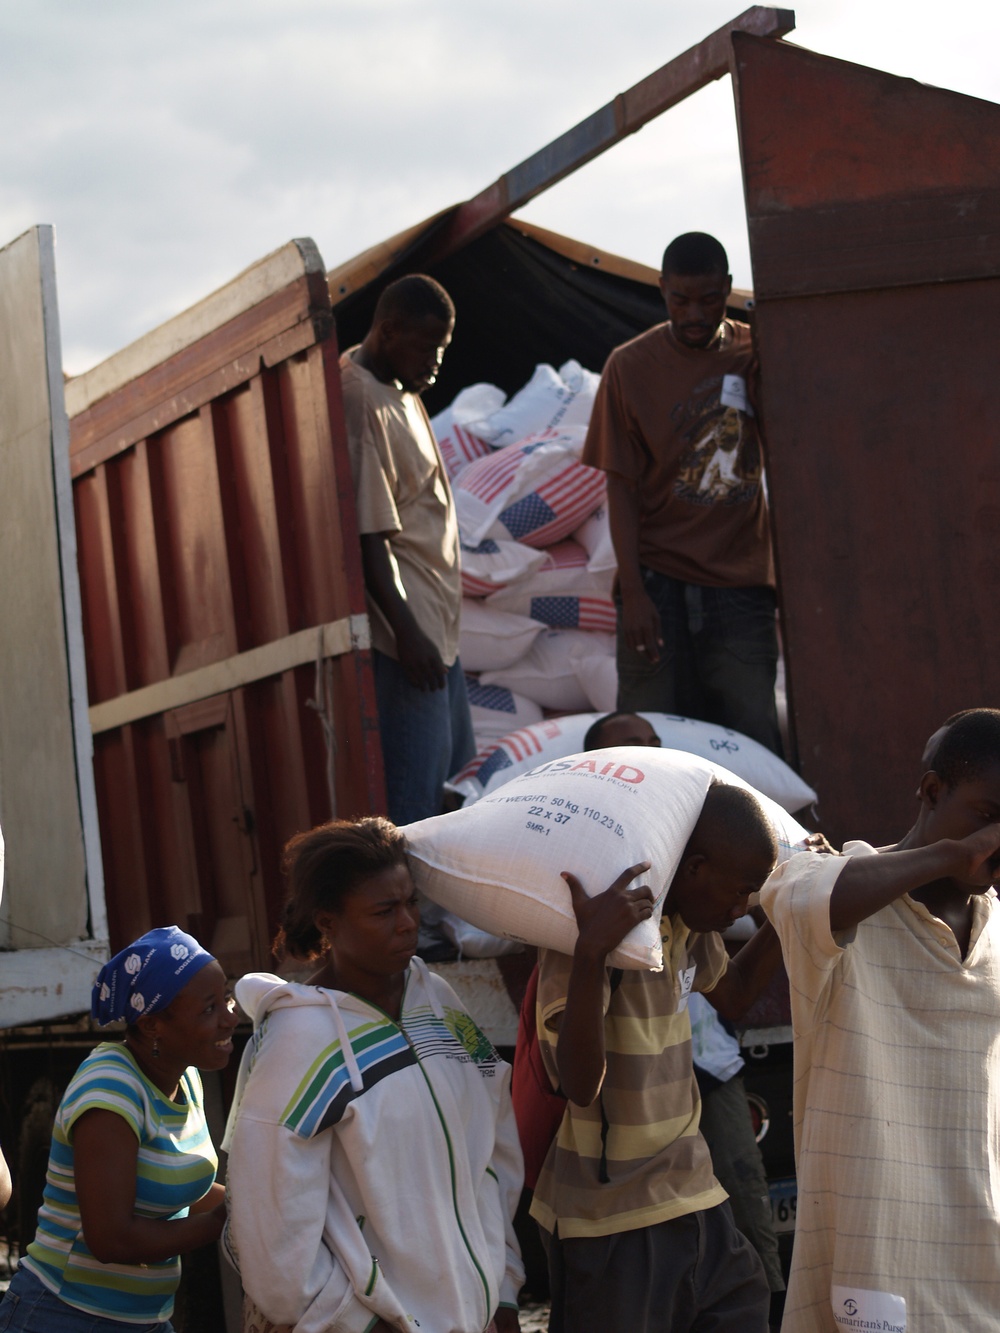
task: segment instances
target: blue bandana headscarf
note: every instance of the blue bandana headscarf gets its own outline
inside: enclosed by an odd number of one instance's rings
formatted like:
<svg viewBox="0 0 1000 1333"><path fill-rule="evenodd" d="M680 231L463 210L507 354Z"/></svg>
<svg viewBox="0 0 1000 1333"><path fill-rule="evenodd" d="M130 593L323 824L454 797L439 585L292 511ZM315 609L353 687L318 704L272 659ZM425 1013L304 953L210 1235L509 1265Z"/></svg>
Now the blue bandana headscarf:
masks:
<svg viewBox="0 0 1000 1333"><path fill-rule="evenodd" d="M193 937L175 926L153 929L119 953L102 967L92 991L91 1014L100 1026L122 1020L132 1023L145 1014L151 1014L166 1008L193 976L214 959Z"/></svg>

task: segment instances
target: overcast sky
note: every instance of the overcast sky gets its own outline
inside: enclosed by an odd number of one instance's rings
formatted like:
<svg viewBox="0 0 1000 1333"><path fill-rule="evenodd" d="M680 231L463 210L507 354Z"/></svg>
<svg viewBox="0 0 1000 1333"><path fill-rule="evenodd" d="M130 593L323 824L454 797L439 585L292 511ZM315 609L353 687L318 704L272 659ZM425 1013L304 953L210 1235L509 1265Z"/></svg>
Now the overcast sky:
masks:
<svg viewBox="0 0 1000 1333"><path fill-rule="evenodd" d="M38 221L55 224L64 357L68 370L78 373L220 285L255 260L295 236L312 236L329 267L476 191L593 110L742 11L737 0L211 0L0 0L0 245ZM535 201L523 216L580 239L655 265L669 236L693 228L714 231L728 246L737 285L750 285L750 273L729 79L713 85ZM1000 4L963 0L952 23L939 0L802 0L794 41L812 49L1000 102Z"/></svg>

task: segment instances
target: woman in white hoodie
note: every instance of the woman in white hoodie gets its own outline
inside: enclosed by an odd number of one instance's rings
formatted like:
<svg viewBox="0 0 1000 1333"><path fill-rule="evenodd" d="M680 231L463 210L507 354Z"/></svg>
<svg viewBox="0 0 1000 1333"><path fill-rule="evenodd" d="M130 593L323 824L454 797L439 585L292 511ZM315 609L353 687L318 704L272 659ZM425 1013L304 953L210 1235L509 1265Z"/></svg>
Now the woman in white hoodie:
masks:
<svg viewBox="0 0 1000 1333"><path fill-rule="evenodd" d="M230 1219L225 1239L246 1292L245 1330L288 1325L296 1333L483 1333L517 1333L517 1294L524 1275L511 1221L521 1187L522 1163L509 1092L509 1070L448 985L415 958L419 916L402 833L383 818L326 824L290 841L285 863L290 893L276 950L295 959L323 959L309 984L290 983L268 974L250 974L236 984L237 999L254 1023L227 1132Z"/></svg>

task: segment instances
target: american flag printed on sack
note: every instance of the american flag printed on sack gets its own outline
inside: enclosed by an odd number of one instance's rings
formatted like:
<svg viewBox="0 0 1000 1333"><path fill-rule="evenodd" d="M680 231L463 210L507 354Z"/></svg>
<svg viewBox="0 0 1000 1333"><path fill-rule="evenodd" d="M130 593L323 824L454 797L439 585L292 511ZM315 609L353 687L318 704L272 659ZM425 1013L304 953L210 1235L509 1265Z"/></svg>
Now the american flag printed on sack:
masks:
<svg viewBox="0 0 1000 1333"><path fill-rule="evenodd" d="M513 541L486 538L474 546L461 543L461 576L464 597L486 597L511 584L520 581L544 566L547 557L541 551Z"/></svg>
<svg viewBox="0 0 1000 1333"><path fill-rule="evenodd" d="M496 555L501 550L496 542L490 539L486 539L475 547L462 546L462 567L461 571L462 591L464 597L486 597L497 590L497 584L486 578L478 577L470 566L470 557Z"/></svg>
<svg viewBox="0 0 1000 1333"><path fill-rule="evenodd" d="M486 441L461 427L452 423L446 434L438 441L449 479L453 480L471 463L492 453L492 448Z"/></svg>
<svg viewBox="0 0 1000 1333"><path fill-rule="evenodd" d="M471 466L462 480L462 488L488 505L508 488L522 466L524 459L557 437L557 432L548 432L534 441L506 447L493 453L489 459L484 459Z"/></svg>
<svg viewBox="0 0 1000 1333"><path fill-rule="evenodd" d="M591 630L614 633L616 628L615 607L610 599L566 595L531 597L529 616L553 628Z"/></svg>
<svg viewBox="0 0 1000 1333"><path fill-rule="evenodd" d="M498 520L514 538L534 547L546 547L567 537L601 502L605 493L605 479L603 473L573 460L529 495L518 500L499 514Z"/></svg>
<svg viewBox="0 0 1000 1333"><path fill-rule="evenodd" d="M529 728L524 728L509 734L501 741L482 750L458 773L450 781L456 785L473 777L484 787L494 773L542 753L545 741L552 734L558 734L558 727L551 723L541 723Z"/></svg>
<svg viewBox="0 0 1000 1333"><path fill-rule="evenodd" d="M563 540L547 548L545 560L541 567L541 571L557 570L577 570L586 569L588 565L587 553L578 542L571 540Z"/></svg>
<svg viewBox="0 0 1000 1333"><path fill-rule="evenodd" d="M483 685L473 676L467 674L465 678L468 698L470 706L490 709L491 711L514 715L516 711L516 703L513 693L505 687L493 685Z"/></svg>
<svg viewBox="0 0 1000 1333"><path fill-rule="evenodd" d="M469 465L459 478L458 489L479 503L471 508L472 522L467 535L505 535L536 548L546 547L570 535L603 501L606 491L604 474L577 461L583 438L565 432L549 431L525 441L506 447ZM459 505L460 521L466 528ZM546 452L533 460L540 449Z"/></svg>

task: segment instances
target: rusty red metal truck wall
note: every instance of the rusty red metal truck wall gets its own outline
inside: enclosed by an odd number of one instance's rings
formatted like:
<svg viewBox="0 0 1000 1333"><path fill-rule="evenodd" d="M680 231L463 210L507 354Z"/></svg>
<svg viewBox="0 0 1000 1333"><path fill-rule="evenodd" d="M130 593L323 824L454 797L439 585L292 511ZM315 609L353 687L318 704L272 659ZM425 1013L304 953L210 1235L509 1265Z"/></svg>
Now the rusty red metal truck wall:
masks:
<svg viewBox="0 0 1000 1333"><path fill-rule="evenodd" d="M794 727L802 775L820 791L820 808L832 836L892 840L910 825L924 741L946 716L962 707L1000 704L1000 671L992 645L1000 570L1000 472L996 460L1000 421L994 388L1000 352L1000 106L738 33L733 37L737 103L754 276L772 499Z"/></svg>
<svg viewBox="0 0 1000 1333"><path fill-rule="evenodd" d="M312 242L295 242L263 261L220 292L67 387L91 717L112 946L118 948L153 925L175 922L195 933L233 973L267 964L280 903L279 852L288 836L336 813L347 817L383 808L382 781L353 497L343 432L336 347L323 266Z"/></svg>

